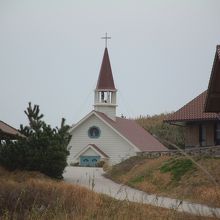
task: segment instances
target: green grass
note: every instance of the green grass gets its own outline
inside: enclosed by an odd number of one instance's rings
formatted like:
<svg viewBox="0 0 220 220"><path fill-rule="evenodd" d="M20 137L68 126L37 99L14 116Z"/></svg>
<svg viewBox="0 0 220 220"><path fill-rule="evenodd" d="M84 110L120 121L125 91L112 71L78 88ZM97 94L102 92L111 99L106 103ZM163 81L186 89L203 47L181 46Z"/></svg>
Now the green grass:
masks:
<svg viewBox="0 0 220 220"><path fill-rule="evenodd" d="M131 185L132 184L144 182L145 178L145 176L138 176L130 180Z"/></svg>
<svg viewBox="0 0 220 220"><path fill-rule="evenodd" d="M196 169L194 165L191 160L187 159L179 158L175 158L177 159L171 159L167 161L164 162L164 163L159 169L161 173L166 173L170 172L172 176L172 181L177 182L181 180L182 176L183 176L188 172L193 170ZM148 180L152 180L153 176L153 171L151 170L152 171L147 170L143 175L138 175L131 179L128 184L134 185L135 184L143 182L148 179Z"/></svg>
<svg viewBox="0 0 220 220"><path fill-rule="evenodd" d="M195 170L195 165L193 163L190 159L185 159L181 158L179 159L172 159L165 162L160 168L160 172L165 173L170 172L172 175L172 180L176 181L180 181L182 176L183 176L188 172L193 170L194 168Z"/></svg>

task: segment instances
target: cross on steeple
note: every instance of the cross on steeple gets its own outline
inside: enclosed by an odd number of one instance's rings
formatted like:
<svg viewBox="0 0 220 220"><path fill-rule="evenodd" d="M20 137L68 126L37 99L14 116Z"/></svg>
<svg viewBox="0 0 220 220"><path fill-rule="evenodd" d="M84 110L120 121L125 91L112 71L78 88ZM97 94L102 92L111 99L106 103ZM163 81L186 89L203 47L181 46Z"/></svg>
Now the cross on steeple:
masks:
<svg viewBox="0 0 220 220"><path fill-rule="evenodd" d="M105 37L100 38L103 39L105 39L105 46L107 49L107 40L112 38L110 37L108 37L107 33L105 33Z"/></svg>

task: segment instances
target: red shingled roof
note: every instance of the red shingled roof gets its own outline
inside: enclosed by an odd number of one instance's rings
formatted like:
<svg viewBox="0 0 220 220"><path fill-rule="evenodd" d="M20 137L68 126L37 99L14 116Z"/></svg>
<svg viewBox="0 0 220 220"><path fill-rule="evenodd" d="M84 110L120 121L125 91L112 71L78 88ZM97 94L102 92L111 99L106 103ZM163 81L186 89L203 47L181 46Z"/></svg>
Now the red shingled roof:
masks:
<svg viewBox="0 0 220 220"><path fill-rule="evenodd" d="M205 91L185 105L177 111L169 116L165 121L168 122L172 122L191 121L212 120L217 120L217 114L213 113L205 113L204 110L204 106L207 93L207 91Z"/></svg>
<svg viewBox="0 0 220 220"><path fill-rule="evenodd" d="M135 122L134 120L117 117L116 116L116 121L111 120L109 117L107 117L104 113L95 111L98 115L115 129L123 136L127 139L138 148L142 151L165 151L169 150L154 137L144 129Z"/></svg>
<svg viewBox="0 0 220 220"><path fill-rule="evenodd" d="M6 134L16 136L17 135L22 136L19 131L9 125L2 121L0 121L0 132L2 132Z"/></svg>
<svg viewBox="0 0 220 220"><path fill-rule="evenodd" d="M215 56L212 69L210 78L209 83L207 97L206 96L205 111L208 112L220 112L220 45L217 45L216 50Z"/></svg>
<svg viewBox="0 0 220 220"><path fill-rule="evenodd" d="M100 90L105 89L116 90L114 83L114 81L111 68L108 52L107 48L105 48L104 54L101 67L97 84L96 89Z"/></svg>
<svg viewBox="0 0 220 220"><path fill-rule="evenodd" d="M217 45L217 53L220 60L220 45Z"/></svg>

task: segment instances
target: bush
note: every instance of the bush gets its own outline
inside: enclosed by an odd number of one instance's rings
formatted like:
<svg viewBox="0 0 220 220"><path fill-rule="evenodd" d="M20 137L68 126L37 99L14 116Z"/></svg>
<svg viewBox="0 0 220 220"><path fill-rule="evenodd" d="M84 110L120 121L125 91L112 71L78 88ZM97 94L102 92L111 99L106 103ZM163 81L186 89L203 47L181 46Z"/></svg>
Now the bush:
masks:
<svg viewBox="0 0 220 220"><path fill-rule="evenodd" d="M96 165L96 167L103 167L105 163L105 161L99 161Z"/></svg>
<svg viewBox="0 0 220 220"><path fill-rule="evenodd" d="M35 105L33 109L30 102L29 106L25 112L29 120L29 125L24 127L21 124L21 128L20 132L27 138L17 139L19 140L15 142L11 141L6 141L8 142L0 145L0 164L6 168L10 170L20 169L21 170L28 170L39 171L51 177L60 179L65 168L67 164L67 157L69 154L67 147L70 137L67 131L70 127L65 125L65 121L66 120L62 119L61 127L53 129L42 120L43 114L39 115L39 106Z"/></svg>

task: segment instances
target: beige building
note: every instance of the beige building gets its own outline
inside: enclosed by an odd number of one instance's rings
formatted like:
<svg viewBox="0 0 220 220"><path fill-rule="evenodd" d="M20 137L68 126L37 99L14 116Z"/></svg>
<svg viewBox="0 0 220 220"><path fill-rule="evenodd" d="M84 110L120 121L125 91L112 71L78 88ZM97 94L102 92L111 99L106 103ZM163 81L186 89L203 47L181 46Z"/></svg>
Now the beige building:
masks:
<svg viewBox="0 0 220 220"><path fill-rule="evenodd" d="M185 127L185 147L202 147L220 145L220 45L217 45L211 74L209 83L208 90L203 92L197 97L185 105L180 109L166 119L165 122Z"/></svg>
<svg viewBox="0 0 220 220"><path fill-rule="evenodd" d="M168 117L165 122L176 125L185 127L185 147L204 147L209 146L220 145L220 122L218 114L214 113L208 113L204 112L204 106L206 98L207 92L207 90L185 105L180 109Z"/></svg>

